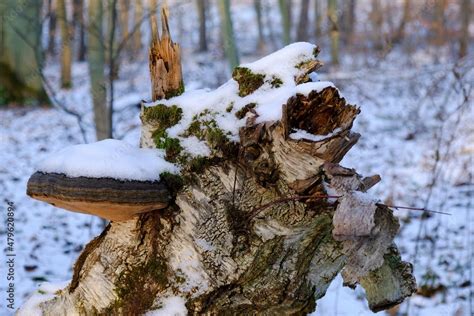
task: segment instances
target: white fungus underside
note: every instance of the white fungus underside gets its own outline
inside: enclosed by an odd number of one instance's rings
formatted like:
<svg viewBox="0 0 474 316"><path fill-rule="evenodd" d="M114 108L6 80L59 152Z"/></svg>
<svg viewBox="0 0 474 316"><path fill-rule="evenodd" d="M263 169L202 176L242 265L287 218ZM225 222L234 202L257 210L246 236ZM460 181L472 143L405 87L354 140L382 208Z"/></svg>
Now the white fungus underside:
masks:
<svg viewBox="0 0 474 316"><path fill-rule="evenodd" d="M157 181L160 179L160 173L165 172L176 173L179 171L178 167L164 159L164 150L139 148L133 146L123 141L111 139L107 139L95 143L75 145L66 148L45 158L37 167L37 171L48 173L57 173L64 174L69 177L113 178L120 180Z"/></svg>

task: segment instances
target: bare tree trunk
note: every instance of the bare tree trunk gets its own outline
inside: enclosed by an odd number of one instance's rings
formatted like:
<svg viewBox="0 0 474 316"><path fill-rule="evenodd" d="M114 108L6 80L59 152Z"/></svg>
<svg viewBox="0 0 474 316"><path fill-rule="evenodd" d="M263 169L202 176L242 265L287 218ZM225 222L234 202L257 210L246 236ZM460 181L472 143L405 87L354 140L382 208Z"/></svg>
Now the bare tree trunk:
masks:
<svg viewBox="0 0 474 316"><path fill-rule="evenodd" d="M120 0L118 8L119 14L120 25L121 35L120 41L124 44L126 48L131 48L129 37L129 20L130 0ZM128 50L126 49L126 51L130 51Z"/></svg>
<svg viewBox="0 0 474 316"><path fill-rule="evenodd" d="M352 42L353 32L354 34L354 29L356 26L356 0L349 0L348 2L346 11L347 11L345 24L346 26L345 34L344 35L347 42L350 43Z"/></svg>
<svg viewBox="0 0 474 316"><path fill-rule="evenodd" d="M282 107L282 120L262 123L250 119L240 130L240 143L225 141L214 147L212 157L200 164L184 165L180 177L163 176L162 180L173 194L173 201L168 208L143 214L132 220L111 223L100 235L87 245L75 264L72 281L67 288L57 293L55 298L38 305L44 315L94 314L117 315L141 315L149 311L164 309L170 299L191 315L304 315L315 310L315 301L324 295L330 283L341 270L346 285L353 287L360 283L365 289L370 309L377 311L396 305L416 289L411 265L402 261L393 240L399 228L398 221L390 209L366 198L363 193L378 181L377 177L362 178L352 169L343 168L337 164L357 141L360 135L350 132L351 126L359 110L340 97L337 89L330 87L292 98ZM143 123L141 144L145 147L157 147L153 136L169 127L172 107L160 106L154 108L144 108L141 116ZM303 128L316 135L327 135L319 141L291 140L288 132L295 128ZM295 79L295 84L306 82L307 75L320 64L315 58L298 67L304 70ZM239 89L244 89L255 75L248 68L244 76L234 79L240 84ZM336 204L327 196L330 187L341 199Z"/></svg>
<svg viewBox="0 0 474 316"><path fill-rule="evenodd" d="M434 27L435 39L434 43L439 46L443 45L445 41L445 17L444 13L446 8L447 2L447 0L437 0L436 3L435 7L434 22Z"/></svg>
<svg viewBox="0 0 474 316"><path fill-rule="evenodd" d="M24 104L27 100L31 103L48 104L49 100L42 83L42 78L41 74L43 61L43 51L41 43L41 1L30 0L26 1L2 0L0 3L0 88L3 98L8 103Z"/></svg>
<svg viewBox="0 0 474 316"><path fill-rule="evenodd" d="M197 0L197 5L199 20L199 51L204 52L208 50L207 39L207 19L206 15L207 7L207 1L205 0Z"/></svg>
<svg viewBox="0 0 474 316"><path fill-rule="evenodd" d="M374 41L376 49L380 50L384 48L385 44L385 42L383 28L384 19L380 0L372 0L372 3L370 17L372 22L372 26L374 34Z"/></svg>
<svg viewBox="0 0 474 316"><path fill-rule="evenodd" d="M322 33L322 15L323 17L322 10L323 12L322 4L322 0L315 0L314 4L314 8L315 10L314 14L315 22L314 20L315 32L315 36L318 41Z"/></svg>
<svg viewBox="0 0 474 316"><path fill-rule="evenodd" d="M49 16L48 35L48 44L47 51L50 56L54 55L56 42L55 41L56 28L57 20L56 13L55 4L53 0L48 0L48 12Z"/></svg>
<svg viewBox="0 0 474 316"><path fill-rule="evenodd" d="M300 13L297 31L297 40L300 41L307 41L308 37L307 31L308 25L309 4L310 0L301 0Z"/></svg>
<svg viewBox="0 0 474 316"><path fill-rule="evenodd" d="M338 20L337 7L337 0L328 0L328 4L327 13L329 25L331 45L331 57L333 65L339 65L339 41L340 37Z"/></svg>
<svg viewBox="0 0 474 316"><path fill-rule="evenodd" d="M258 29L258 40L257 49L258 51L262 51L264 49L265 45L265 41L263 29L262 12L262 4L261 0L254 0L254 8L255 10Z"/></svg>
<svg viewBox="0 0 474 316"><path fill-rule="evenodd" d="M461 20L461 33L460 42L459 57L461 58L467 55L468 51L469 39L469 30L471 6L470 0L461 0L461 4L460 8L461 10L460 14Z"/></svg>
<svg viewBox="0 0 474 316"><path fill-rule="evenodd" d="M237 47L235 43L235 37L232 20L230 6L230 0L222 0L218 2L219 4L220 19L225 54L230 66L231 70L240 64L239 57Z"/></svg>
<svg viewBox="0 0 474 316"><path fill-rule="evenodd" d="M91 87L91 92L93 101L94 115L94 120L96 128L96 137L98 141L109 137L110 133L109 129L110 123L108 122L109 118L109 112L106 95L107 91L106 87L105 70L105 49L103 24L104 14L104 8L101 0L90 0L89 2L88 49L88 58Z"/></svg>
<svg viewBox="0 0 474 316"><path fill-rule="evenodd" d="M61 32L61 50L60 54L61 66L61 88L71 88L72 84L71 70L72 66L72 30L71 25L68 20L67 15L65 0L57 0L57 15Z"/></svg>
<svg viewBox="0 0 474 316"><path fill-rule="evenodd" d="M403 13L402 19L400 23L396 33L392 40L392 42L397 43L399 43L404 39L405 35L405 31L406 25L409 21L410 20L411 0L404 0Z"/></svg>
<svg viewBox="0 0 474 316"><path fill-rule="evenodd" d="M84 0L74 0L74 15L73 20L74 32L79 32L78 45L78 55L77 57L78 61L85 61L86 50L85 37L85 31L84 8Z"/></svg>
<svg viewBox="0 0 474 316"><path fill-rule="evenodd" d="M278 0L281 18L282 23L283 43L286 45L290 43L290 18L289 13L288 4L286 0Z"/></svg>
<svg viewBox="0 0 474 316"><path fill-rule="evenodd" d="M143 12L143 5L142 0L137 0L133 2L134 4L134 23L137 27L133 36L133 45L135 54L138 54L142 49L142 37L141 26L143 21L142 21L144 17Z"/></svg>

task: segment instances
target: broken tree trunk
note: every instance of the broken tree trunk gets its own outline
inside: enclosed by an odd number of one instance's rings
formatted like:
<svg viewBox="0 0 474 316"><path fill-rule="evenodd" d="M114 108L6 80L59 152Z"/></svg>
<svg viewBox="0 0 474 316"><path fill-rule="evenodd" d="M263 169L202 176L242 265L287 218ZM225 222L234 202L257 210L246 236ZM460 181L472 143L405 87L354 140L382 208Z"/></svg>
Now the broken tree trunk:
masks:
<svg viewBox="0 0 474 316"><path fill-rule="evenodd" d="M354 287L360 283L365 289L370 309L377 311L396 305L416 290L411 264L402 261L393 240L399 228L398 221L390 209L367 197L365 192L380 179L376 176L364 178L352 170L337 165L360 137L351 131L352 124L359 111L357 107L347 104L334 87L329 85L306 93L296 93L281 107L276 103L274 111L282 111L281 119L259 122L255 106L250 104L235 112L236 116L247 120L240 129L238 142L229 140L209 121L195 121L208 127L203 130L186 130L209 144L212 153L207 157L188 159L180 153L179 140L165 136L167 129L180 121L181 113L178 107L159 104L142 110L142 146L165 148L169 161L181 161L181 175L162 174L161 180L173 195L167 208L142 214L130 220L113 222L97 237L87 245L75 264L73 277L68 287L56 293L56 297L38 305L45 315L94 314L140 315L152 310L167 310L169 304L191 315L239 314L244 315L304 315L315 310L317 299L321 298L336 275L341 272L346 286ZM260 87L273 96L281 84L289 84L270 76L272 87L266 85L267 75L255 75L248 68L239 68L234 80L222 87L237 86L249 99ZM309 76L320 64L313 55L310 60L293 65L300 73L292 79L298 88L308 87ZM319 137L295 139L291 133L297 129ZM212 112L203 111L202 120ZM234 114L230 105L225 112Z"/></svg>

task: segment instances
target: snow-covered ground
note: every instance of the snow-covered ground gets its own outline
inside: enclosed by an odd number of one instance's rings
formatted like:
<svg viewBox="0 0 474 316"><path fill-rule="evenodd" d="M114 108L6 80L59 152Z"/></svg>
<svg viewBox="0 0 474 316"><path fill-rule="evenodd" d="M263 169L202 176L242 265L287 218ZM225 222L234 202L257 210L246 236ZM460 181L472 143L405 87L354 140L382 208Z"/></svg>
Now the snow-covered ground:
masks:
<svg viewBox="0 0 474 316"><path fill-rule="evenodd" d="M344 56L340 70L319 73L319 79L333 81L349 102L359 105L362 110L353 129L362 134L362 138L342 162L344 166L356 168L360 174L381 174L382 180L371 192L389 205L412 206L450 213L446 215L403 210L395 211L401 222L401 230L397 242L405 260L413 261L419 287L424 285L424 294L434 294L429 298L417 295L401 305L400 312L412 315L469 315L473 304L473 254L472 245L474 230L474 105L473 100L474 62L470 61L455 65L448 62L437 64L430 54L422 50L407 57L394 50L381 61L364 57ZM16 308L43 282L64 282L71 278L72 266L84 245L101 231L102 223L99 218L65 211L26 197L26 182L40 160L66 146L85 143L75 118L56 108L0 108L0 211L2 223L6 221L7 200L15 205L15 274ZM141 99L149 99L150 92L146 58L144 53L121 67L121 78L117 81L114 123L116 137L136 146L139 138L139 110L137 106ZM183 44L183 67L187 90L205 87L214 88L228 78L229 72L217 49L217 19L210 19L211 36L216 42L211 42L211 52L197 55L193 50L197 39L185 37L196 27L193 23L182 23L176 18L177 41ZM81 114L88 143L95 140L86 63L76 63L73 70L74 84L70 91L56 89L58 99L66 106ZM316 315L371 315L364 298L363 290L343 288L341 278L336 278L326 296L319 301ZM253 17L250 4L242 0L247 10L234 6L239 13L236 24L239 46L246 49L242 62L254 61L256 57L248 53L255 50L255 28L251 28ZM1 256L0 275L0 315L9 315L12 311L6 308L5 255ZM53 63L45 69L49 80L57 87L59 67ZM0 227L0 246L6 244L6 227L3 223ZM329 49L322 41L322 59L326 61ZM281 45L269 39L268 52ZM267 29L267 38L276 36Z"/></svg>

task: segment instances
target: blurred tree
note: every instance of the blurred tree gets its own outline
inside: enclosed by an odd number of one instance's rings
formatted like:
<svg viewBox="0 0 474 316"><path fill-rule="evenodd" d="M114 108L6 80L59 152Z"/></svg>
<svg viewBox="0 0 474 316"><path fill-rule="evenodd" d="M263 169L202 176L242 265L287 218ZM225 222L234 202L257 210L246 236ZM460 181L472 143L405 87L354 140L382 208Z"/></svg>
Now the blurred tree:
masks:
<svg viewBox="0 0 474 316"><path fill-rule="evenodd" d="M218 0L221 23L221 27L223 40L223 44L226 57L228 60L231 69L232 69L239 65L239 58L237 48L235 43L235 39L232 21L230 7L230 0Z"/></svg>
<svg viewBox="0 0 474 316"><path fill-rule="evenodd" d="M206 17L207 5L207 1L205 0L197 0L197 5L199 20L199 51L203 52L208 50L207 39L207 21Z"/></svg>
<svg viewBox="0 0 474 316"><path fill-rule="evenodd" d="M328 0L327 13L328 18L330 35L331 43L331 54L332 64L337 66L339 63L339 30L337 10L337 0Z"/></svg>
<svg viewBox="0 0 474 316"><path fill-rule="evenodd" d="M141 51L142 47L142 38L141 25L144 17L143 12L143 5L142 0L136 0L134 3L134 16L135 32L133 36L134 38L134 43L133 45L134 49L134 53L137 54Z"/></svg>
<svg viewBox="0 0 474 316"><path fill-rule="evenodd" d="M314 7L315 13L314 11L314 16L315 22L314 20L315 32L315 36L318 41L320 36L321 36L322 31L321 29L322 21L322 0L314 0Z"/></svg>
<svg viewBox="0 0 474 316"><path fill-rule="evenodd" d="M56 29L57 19L56 15L55 2L52 0L48 0L48 8L47 6L49 20L48 29L48 44L47 51L49 55L53 55L55 52L55 39Z"/></svg>
<svg viewBox="0 0 474 316"><path fill-rule="evenodd" d="M41 71L43 60L43 55L41 43L41 12L42 2L34 0L14 1L16 0L2 0L0 3L0 103L7 103L13 102L17 103L30 102L39 103L49 103L48 97L43 87Z"/></svg>
<svg viewBox="0 0 474 316"><path fill-rule="evenodd" d="M382 8L380 0L372 0L371 4L370 19L372 24L372 28L374 36L374 43L375 49L380 50L384 49L384 41L385 43L383 28L384 21L384 17Z"/></svg>
<svg viewBox="0 0 474 316"><path fill-rule="evenodd" d="M441 45L444 43L445 39L445 18L444 13L446 8L447 2L447 0L438 0L436 1L435 10L434 28L435 34L435 41L434 41L436 45Z"/></svg>
<svg viewBox="0 0 474 316"><path fill-rule="evenodd" d="M392 39L392 42L397 43L399 43L404 39L405 35L405 31L406 25L409 21L410 20L411 0L404 0L403 11L403 15L401 20L397 31L395 35Z"/></svg>
<svg viewBox="0 0 474 316"><path fill-rule="evenodd" d="M265 43L263 30L262 11L262 5L261 0L254 0L254 7L256 15L257 20L258 32L258 39L257 50L261 51L264 49Z"/></svg>
<svg viewBox="0 0 474 316"><path fill-rule="evenodd" d="M58 0L57 7L57 15L61 32L61 47L60 51L61 71L61 88L70 88L72 85L71 71L72 63L72 57L71 36L72 38L71 26L68 21L67 16L66 5L65 0Z"/></svg>
<svg viewBox="0 0 474 316"><path fill-rule="evenodd" d="M460 10L461 28L460 46L459 53L459 57L462 58L466 56L468 52L469 38L469 30L470 18L471 14L470 13L471 9L470 7L471 5L470 0L461 0Z"/></svg>
<svg viewBox="0 0 474 316"><path fill-rule="evenodd" d="M342 19L343 24L343 28L342 32L344 37L346 41L350 43L352 41L353 31L354 33L356 14L355 16L356 8L356 0L350 0L345 3L344 10L343 9L344 16Z"/></svg>
<svg viewBox="0 0 474 316"><path fill-rule="evenodd" d="M308 37L307 31L308 27L309 2L311 2L308 0L301 0L300 9L300 13L297 31L297 40L300 41L307 41Z"/></svg>
<svg viewBox="0 0 474 316"><path fill-rule="evenodd" d="M128 0L119 0L119 18L120 24L121 38L120 40L125 43L128 42L129 34L129 19L130 1ZM125 46L127 48L131 48L130 44ZM130 51L128 50L126 49L126 51Z"/></svg>
<svg viewBox="0 0 474 316"><path fill-rule="evenodd" d="M76 34L76 30L79 34L78 43L78 58L77 56L78 61L85 61L86 50L85 39L84 16L84 0L74 0L73 3L74 8L73 15L73 24L74 34Z"/></svg>
<svg viewBox="0 0 474 316"><path fill-rule="evenodd" d="M290 18L288 6L288 2L285 0L278 0L281 17L283 34L283 43L286 45L290 43Z"/></svg>
<svg viewBox="0 0 474 316"><path fill-rule="evenodd" d="M94 116L94 120L96 127L96 134L97 140L105 139L111 136L111 124L109 112L110 110L107 105L106 100L105 58L105 52L103 22L104 15L102 1L100 0L89 0L89 7L88 46L88 60L91 85L91 91L93 102Z"/></svg>

